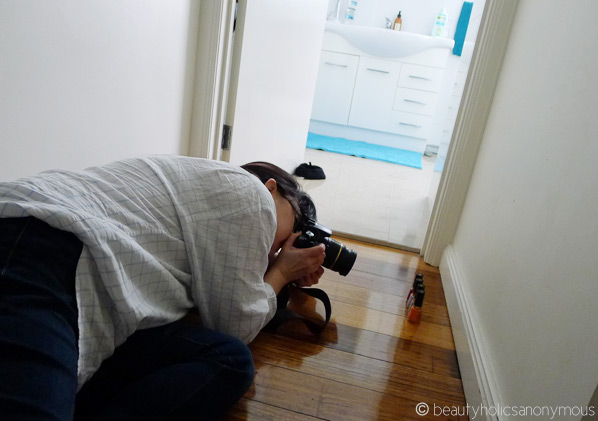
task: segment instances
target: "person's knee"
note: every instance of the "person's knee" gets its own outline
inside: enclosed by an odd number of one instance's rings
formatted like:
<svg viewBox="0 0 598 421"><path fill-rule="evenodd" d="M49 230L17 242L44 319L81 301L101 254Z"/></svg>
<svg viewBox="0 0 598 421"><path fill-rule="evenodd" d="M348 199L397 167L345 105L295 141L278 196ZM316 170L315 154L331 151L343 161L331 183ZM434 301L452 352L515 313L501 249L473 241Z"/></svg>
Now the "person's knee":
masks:
<svg viewBox="0 0 598 421"><path fill-rule="evenodd" d="M192 373L194 364L200 369L199 374L204 370L206 361L212 371L210 376L204 378L209 380L196 389L194 394L189 397L184 404L181 404L175 412L172 418L179 419L185 418L180 414L201 414L201 419L218 419L231 407L249 390L253 383L255 372L252 354L249 348L241 341L231 336L215 332L212 337L220 336L212 344L212 352L202 358L200 362L191 363L185 372ZM200 379L201 375L196 377Z"/></svg>
<svg viewBox="0 0 598 421"><path fill-rule="evenodd" d="M225 337L228 343L220 348L220 355L219 362L225 366L230 370L236 373L241 381L249 387L253 381L255 373L254 363L252 354L248 346L241 341L233 337Z"/></svg>
<svg viewBox="0 0 598 421"><path fill-rule="evenodd" d="M190 331L188 325L184 335L185 339L195 343L197 347L197 357L203 361L209 361L220 366L228 371L249 387L253 381L255 373L253 357L251 352L248 346L240 340L230 335L209 329L203 328L198 329L194 325Z"/></svg>
<svg viewBox="0 0 598 421"><path fill-rule="evenodd" d="M255 374L255 370L253 358L252 354L249 348L243 342L239 348L239 353L237 359L237 368L240 372L246 386L246 391L250 387L253 382Z"/></svg>

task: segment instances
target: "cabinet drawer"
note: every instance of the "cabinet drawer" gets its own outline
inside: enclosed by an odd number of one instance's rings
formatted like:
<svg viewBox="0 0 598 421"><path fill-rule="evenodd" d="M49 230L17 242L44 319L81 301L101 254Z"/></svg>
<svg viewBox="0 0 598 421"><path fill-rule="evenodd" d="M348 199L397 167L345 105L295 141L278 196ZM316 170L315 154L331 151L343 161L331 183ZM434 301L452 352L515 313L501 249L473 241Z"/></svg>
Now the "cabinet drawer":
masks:
<svg viewBox="0 0 598 421"><path fill-rule="evenodd" d="M335 69L341 71L344 69L351 68L356 70L356 67L359 61L359 56L347 54L328 51L322 51L320 58L320 66L330 69Z"/></svg>
<svg viewBox="0 0 598 421"><path fill-rule="evenodd" d="M409 88L397 87L395 97L393 108L395 110L421 114L431 116L434 114L436 107L438 95L436 93L412 89Z"/></svg>
<svg viewBox="0 0 598 421"><path fill-rule="evenodd" d="M404 64L401 69L400 78L399 76L398 86L434 92L438 92L440 91L443 80L444 69L435 68L410 64Z"/></svg>
<svg viewBox="0 0 598 421"><path fill-rule="evenodd" d="M424 139L428 139L431 128L432 117L398 111L393 111L391 116L390 129L391 132L407 136L415 137Z"/></svg>

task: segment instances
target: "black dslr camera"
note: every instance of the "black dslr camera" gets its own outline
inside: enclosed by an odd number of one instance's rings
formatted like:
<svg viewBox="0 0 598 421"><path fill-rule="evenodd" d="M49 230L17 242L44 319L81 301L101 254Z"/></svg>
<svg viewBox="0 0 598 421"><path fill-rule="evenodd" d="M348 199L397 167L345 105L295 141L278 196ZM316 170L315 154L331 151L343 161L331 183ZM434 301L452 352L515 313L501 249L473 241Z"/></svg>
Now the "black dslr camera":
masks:
<svg viewBox="0 0 598 421"><path fill-rule="evenodd" d="M315 246L319 244L324 244L326 257L322 266L337 272L342 276L346 276L352 268L357 256L356 252L348 248L342 244L330 238L332 234L331 230L319 224L314 219L308 219L300 225L302 233L296 240L294 244L295 248L307 248Z"/></svg>

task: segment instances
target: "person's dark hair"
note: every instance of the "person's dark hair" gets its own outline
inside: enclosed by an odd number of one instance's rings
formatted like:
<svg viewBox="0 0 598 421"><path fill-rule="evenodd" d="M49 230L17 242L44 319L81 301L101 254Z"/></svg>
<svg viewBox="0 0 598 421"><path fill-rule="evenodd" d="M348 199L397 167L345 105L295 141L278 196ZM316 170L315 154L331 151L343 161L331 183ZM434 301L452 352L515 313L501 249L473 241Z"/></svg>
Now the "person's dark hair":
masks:
<svg viewBox="0 0 598 421"><path fill-rule="evenodd" d="M302 188L292 175L275 165L267 162L258 161L245 164L240 167L259 178L261 182L265 184L270 179L274 179L277 185L277 189L280 194L291 203L296 213L295 228L296 230L299 224L307 219L317 220L316 215L316 208L311 198Z"/></svg>

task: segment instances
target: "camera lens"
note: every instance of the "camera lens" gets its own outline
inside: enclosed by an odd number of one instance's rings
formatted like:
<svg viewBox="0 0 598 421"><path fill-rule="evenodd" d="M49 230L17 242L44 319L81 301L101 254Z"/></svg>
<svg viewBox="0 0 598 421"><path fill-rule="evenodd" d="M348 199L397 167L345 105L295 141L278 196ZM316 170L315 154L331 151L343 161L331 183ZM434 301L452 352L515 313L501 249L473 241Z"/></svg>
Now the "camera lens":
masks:
<svg viewBox="0 0 598 421"><path fill-rule="evenodd" d="M328 237L323 240L326 249L325 252L326 256L323 265L326 268L330 269L339 273L340 275L345 276L349 273L352 268L357 256L356 252L348 248L342 244Z"/></svg>

